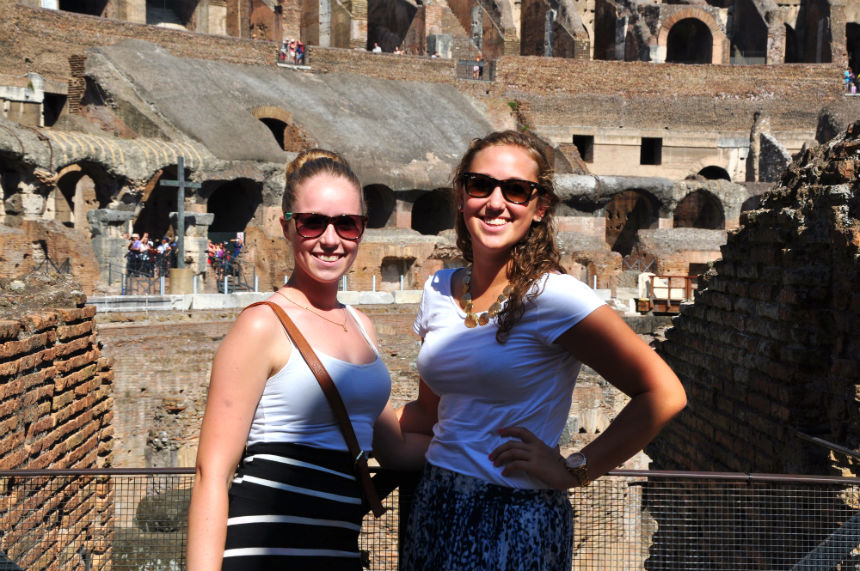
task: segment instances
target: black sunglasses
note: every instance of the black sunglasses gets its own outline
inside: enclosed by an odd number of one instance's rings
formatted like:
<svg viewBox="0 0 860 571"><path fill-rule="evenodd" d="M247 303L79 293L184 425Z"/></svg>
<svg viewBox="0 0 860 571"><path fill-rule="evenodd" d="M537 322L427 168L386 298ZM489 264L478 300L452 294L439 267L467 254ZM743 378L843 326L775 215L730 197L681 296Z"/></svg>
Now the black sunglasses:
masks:
<svg viewBox="0 0 860 571"><path fill-rule="evenodd" d="M355 241L361 237L365 229L367 216L346 214L331 216L315 213L296 213L290 212L285 214L285 220L295 220L296 232L303 238L316 238L322 235L330 224L334 227L337 235L346 240Z"/></svg>
<svg viewBox="0 0 860 571"><path fill-rule="evenodd" d="M496 187L500 187L503 197L509 202L516 204L527 204L535 194L543 189L538 183L526 180L516 179L499 180L484 174L467 172L461 175L460 182L467 194L475 198L485 198L491 195Z"/></svg>

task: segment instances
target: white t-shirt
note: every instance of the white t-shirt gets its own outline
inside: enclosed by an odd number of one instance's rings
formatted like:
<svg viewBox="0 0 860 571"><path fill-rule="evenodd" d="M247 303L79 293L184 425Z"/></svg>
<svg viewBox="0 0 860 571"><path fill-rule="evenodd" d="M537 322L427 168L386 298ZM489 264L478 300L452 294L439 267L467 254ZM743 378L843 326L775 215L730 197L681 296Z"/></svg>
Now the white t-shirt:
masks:
<svg viewBox="0 0 860 571"><path fill-rule="evenodd" d="M493 318L488 325L468 329L464 323L464 313L451 293L451 279L455 269L446 269L438 272L426 282L414 329L424 341L416 362L420 375L434 393L439 396L438 419L426 457L431 464L496 484L516 488L547 488L544 483L524 473L502 476L502 468L493 466L487 455L506 439L497 434L499 429L511 426L524 426L549 445L556 446L566 423L571 403L572 393L581 363L555 342L558 337L604 303L590 288L572 276L561 274L545 274L535 286L543 289L534 301L527 303L523 317L513 328L505 345L496 342L497 320Z"/></svg>
<svg viewBox="0 0 860 571"><path fill-rule="evenodd" d="M263 442L285 442L341 451L348 449L336 418L319 383L298 350L294 345L286 365L267 380L261 399L256 408L248 438L248 445ZM377 357L368 364L355 364L332 357L314 349L337 389L348 413L360 446L363 450L370 451L372 444L373 425L384 408L390 395L391 381L386 367L351 306L346 308Z"/></svg>

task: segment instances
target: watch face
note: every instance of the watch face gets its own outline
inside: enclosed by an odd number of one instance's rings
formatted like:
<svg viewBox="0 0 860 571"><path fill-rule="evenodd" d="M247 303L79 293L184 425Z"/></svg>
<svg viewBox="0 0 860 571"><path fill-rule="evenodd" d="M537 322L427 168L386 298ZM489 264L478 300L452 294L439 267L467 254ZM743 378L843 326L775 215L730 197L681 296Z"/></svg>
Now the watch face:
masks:
<svg viewBox="0 0 860 571"><path fill-rule="evenodd" d="M578 468L586 464L586 459L584 455L580 453L576 453L566 458L565 463L567 467L572 468Z"/></svg>

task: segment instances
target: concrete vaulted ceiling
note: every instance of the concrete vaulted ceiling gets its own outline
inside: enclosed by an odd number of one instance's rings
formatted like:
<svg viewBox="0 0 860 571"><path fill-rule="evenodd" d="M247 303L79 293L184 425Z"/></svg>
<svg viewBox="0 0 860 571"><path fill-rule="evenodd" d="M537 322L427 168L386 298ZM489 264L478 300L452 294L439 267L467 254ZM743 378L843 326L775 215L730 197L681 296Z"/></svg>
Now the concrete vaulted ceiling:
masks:
<svg viewBox="0 0 860 571"><path fill-rule="evenodd" d="M175 141L196 141L221 160L283 162L292 156L280 149L269 129L251 113L263 105L285 109L297 124L321 146L339 151L351 162L364 184L385 184L393 189L430 188L446 186L457 160L472 139L493 130L477 102L448 85L378 79L346 73L313 74L274 66L256 66L174 57L156 45L132 39L113 46L96 48L88 52L86 75L114 104L115 112L144 116L163 136Z"/></svg>

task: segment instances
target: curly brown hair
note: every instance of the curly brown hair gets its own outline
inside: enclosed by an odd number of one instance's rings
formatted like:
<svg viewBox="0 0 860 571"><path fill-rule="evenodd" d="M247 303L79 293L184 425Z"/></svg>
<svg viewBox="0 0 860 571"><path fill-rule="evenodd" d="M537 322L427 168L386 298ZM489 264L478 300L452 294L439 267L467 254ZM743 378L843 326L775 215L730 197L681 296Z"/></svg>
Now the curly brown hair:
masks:
<svg viewBox="0 0 860 571"><path fill-rule="evenodd" d="M286 180L284 192L282 198L282 210L285 214L292 211L296 195L297 187L306 180L320 174L328 174L345 178L355 186L359 195L361 204L361 214L366 214L366 206L360 181L345 158L335 152L317 148L313 148L302 151L286 167Z"/></svg>
<svg viewBox="0 0 860 571"><path fill-rule="evenodd" d="M512 329L524 314L526 302L535 298L540 292L532 286L547 272L565 273L560 263L560 255L554 239L555 234L553 214L559 199L555 192L552 177L553 171L544 149L547 145L531 134L509 130L492 133L482 138L474 139L455 170L453 187L455 205L459 202L464 192L459 182L463 174L470 171L472 162L477 153L491 146L517 146L526 151L538 166L538 183L542 187L536 198L547 208L540 222L532 222L528 232L512 249L508 278L514 290L498 317L497 343L505 343ZM458 247L467 263L473 263L472 238L466 226L462 212L457 208L455 212L455 227Z"/></svg>

